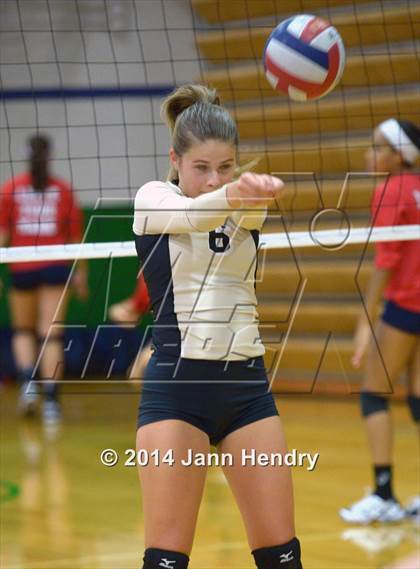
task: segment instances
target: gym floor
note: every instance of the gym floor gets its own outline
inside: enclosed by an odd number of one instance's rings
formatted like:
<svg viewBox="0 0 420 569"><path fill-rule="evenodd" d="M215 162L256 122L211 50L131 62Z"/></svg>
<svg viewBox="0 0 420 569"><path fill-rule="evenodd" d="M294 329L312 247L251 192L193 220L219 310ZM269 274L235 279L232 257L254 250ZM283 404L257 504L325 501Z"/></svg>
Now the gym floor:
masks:
<svg viewBox="0 0 420 569"><path fill-rule="evenodd" d="M138 391L125 383L91 384L81 389L79 384L67 388L62 398L65 419L59 429L47 429L36 419L22 421L16 414L17 391L12 387L4 387L1 404L0 506L1 540L0 566L5 569L138 569L141 565L143 522L136 468L124 466L124 451L134 446ZM399 524L363 527L345 525L337 515L338 509L361 497L371 482L369 458L356 396L333 398L307 395L276 397L288 438L289 449L320 455L316 467L309 472L307 463L294 469L297 533L302 543L304 569L376 569L384 567L420 548L419 526L407 521ZM239 513L219 467L210 467L190 564L191 569L249 569L254 566ZM397 494L402 503L419 492L419 456L416 432L404 405L396 403L394 407L396 457L394 470ZM100 452L109 447L120 453L120 462L112 468L101 465Z"/></svg>

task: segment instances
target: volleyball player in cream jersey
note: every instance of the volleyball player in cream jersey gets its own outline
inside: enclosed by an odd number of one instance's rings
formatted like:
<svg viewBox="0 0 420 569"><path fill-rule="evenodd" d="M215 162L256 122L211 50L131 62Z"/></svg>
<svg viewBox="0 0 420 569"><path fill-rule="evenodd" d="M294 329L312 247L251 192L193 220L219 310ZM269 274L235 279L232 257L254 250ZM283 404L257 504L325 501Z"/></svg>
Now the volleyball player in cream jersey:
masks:
<svg viewBox="0 0 420 569"><path fill-rule="evenodd" d="M246 172L235 181L238 137L235 123L227 110L220 105L215 91L196 85L185 85L164 100L162 111L173 136L170 152L171 170L168 182L149 182L138 191L135 202L134 230L137 250L151 299L153 314L153 339L154 351L145 373L138 423L137 447L147 452L172 457L172 463L152 460L139 468L145 524L145 542L144 569L167 567L185 569L188 565L206 473L204 466L182 464L188 453L206 455L213 444L220 452L232 456L233 462L224 471L242 514L251 550L258 568L301 568L299 540L295 537L291 473L287 467L249 465L242 462L243 451L282 453L286 451L285 439L266 375L263 359L264 349L259 335L255 281L259 233L266 215L266 208L284 185L278 178Z"/></svg>

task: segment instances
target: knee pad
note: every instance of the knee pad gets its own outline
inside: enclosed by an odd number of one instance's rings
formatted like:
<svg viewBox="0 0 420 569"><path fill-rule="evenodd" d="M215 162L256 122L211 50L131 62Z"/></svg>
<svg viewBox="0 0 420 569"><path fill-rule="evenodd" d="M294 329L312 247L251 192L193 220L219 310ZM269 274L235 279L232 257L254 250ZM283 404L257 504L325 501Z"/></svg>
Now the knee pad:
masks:
<svg viewBox="0 0 420 569"><path fill-rule="evenodd" d="M419 422L420 420L420 397L412 396L414 395L410 395L407 397L407 401L410 411L412 417L415 422Z"/></svg>
<svg viewBox="0 0 420 569"><path fill-rule="evenodd" d="M31 368L24 368L18 369L17 376L17 378L20 384L26 384L36 379L36 376L34 372L34 367L29 367Z"/></svg>
<svg viewBox="0 0 420 569"><path fill-rule="evenodd" d="M257 549L252 552L256 565L260 569L302 569L300 543L297 538L293 538L292 540L285 544Z"/></svg>
<svg viewBox="0 0 420 569"><path fill-rule="evenodd" d="M371 392L363 391L360 395L360 400L362 416L367 417L373 414L384 411L388 411L389 406L389 402L387 398L379 395L377 395Z"/></svg>
<svg viewBox="0 0 420 569"><path fill-rule="evenodd" d="M143 569L187 569L189 561L189 557L183 553L153 548L147 548L145 552L143 560L144 562Z"/></svg>

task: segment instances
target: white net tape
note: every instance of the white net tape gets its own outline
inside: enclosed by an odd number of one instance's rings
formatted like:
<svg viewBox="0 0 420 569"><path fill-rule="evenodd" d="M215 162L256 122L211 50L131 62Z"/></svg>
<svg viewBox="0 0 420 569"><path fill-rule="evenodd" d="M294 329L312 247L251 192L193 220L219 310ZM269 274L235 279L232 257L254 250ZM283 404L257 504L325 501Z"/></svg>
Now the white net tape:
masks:
<svg viewBox="0 0 420 569"><path fill-rule="evenodd" d="M376 242L405 241L420 239L420 225L401 225L397 226L369 228L351 228L306 232L275 233L263 234L260 239L261 249L273 249L311 247L315 246L331 250L338 249L351 244L364 244ZM0 263L39 261L72 260L127 257L137 256L133 241L121 241L119 242L106 242L67 244L43 246L12 247L0 248Z"/></svg>

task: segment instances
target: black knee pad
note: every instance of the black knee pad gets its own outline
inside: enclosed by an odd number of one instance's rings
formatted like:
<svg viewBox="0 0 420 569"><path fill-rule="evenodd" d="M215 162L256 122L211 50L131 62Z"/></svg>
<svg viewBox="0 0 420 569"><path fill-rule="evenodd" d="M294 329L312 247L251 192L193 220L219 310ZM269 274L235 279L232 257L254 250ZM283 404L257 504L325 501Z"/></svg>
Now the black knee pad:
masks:
<svg viewBox="0 0 420 569"><path fill-rule="evenodd" d="M281 545L257 549L252 552L256 565L260 569L302 569L300 543L297 538L294 538L287 543Z"/></svg>
<svg viewBox="0 0 420 569"><path fill-rule="evenodd" d="M27 384L30 382L34 381L36 378L36 373L35 375L33 366L28 368L24 368L18 369L17 376L18 382L21 384ZM30 391L31 393L34 388L34 386L33 385Z"/></svg>
<svg viewBox="0 0 420 569"><path fill-rule="evenodd" d="M407 401L410 411L412 417L415 422L419 422L420 420L420 397L412 396L414 395L410 395L407 397Z"/></svg>
<svg viewBox="0 0 420 569"><path fill-rule="evenodd" d="M153 548L145 549L143 569L187 569L189 562L189 557L183 553Z"/></svg>
<svg viewBox="0 0 420 569"><path fill-rule="evenodd" d="M388 411L389 406L389 402L387 398L379 395L377 395L371 392L363 391L360 395L360 400L362 416L367 417L373 414L384 411Z"/></svg>

